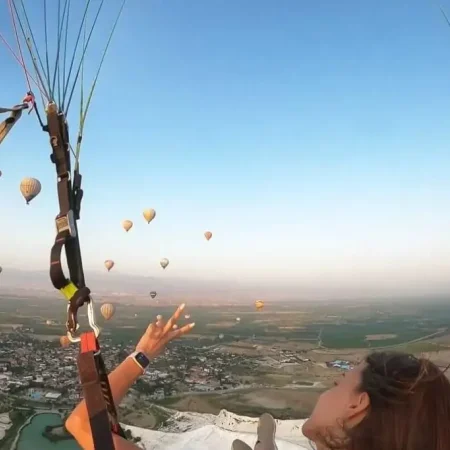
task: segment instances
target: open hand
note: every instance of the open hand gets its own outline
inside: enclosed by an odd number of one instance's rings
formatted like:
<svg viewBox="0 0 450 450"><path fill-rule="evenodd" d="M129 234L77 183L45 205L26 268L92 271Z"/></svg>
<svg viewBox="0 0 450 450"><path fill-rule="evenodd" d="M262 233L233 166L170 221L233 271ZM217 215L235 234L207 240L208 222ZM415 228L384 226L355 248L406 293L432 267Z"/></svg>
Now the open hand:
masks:
<svg viewBox="0 0 450 450"><path fill-rule="evenodd" d="M165 323L162 316L157 316L156 320L150 324L142 337L136 347L136 351L144 353L149 359L155 357L164 350L166 346L170 341L190 332L195 325L195 323L191 323L180 328L178 328L176 323L185 307L185 304L181 304L177 309L171 318Z"/></svg>

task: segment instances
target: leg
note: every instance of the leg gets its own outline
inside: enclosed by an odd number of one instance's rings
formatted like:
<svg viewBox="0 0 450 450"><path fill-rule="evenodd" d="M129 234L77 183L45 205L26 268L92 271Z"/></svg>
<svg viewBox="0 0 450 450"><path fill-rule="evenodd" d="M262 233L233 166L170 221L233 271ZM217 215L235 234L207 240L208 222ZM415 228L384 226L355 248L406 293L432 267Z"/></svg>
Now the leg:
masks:
<svg viewBox="0 0 450 450"><path fill-rule="evenodd" d="M266 413L260 417L258 425L257 434L257 441L255 446L255 450L277 450L277 447L275 441L276 425L275 421L271 415Z"/></svg>

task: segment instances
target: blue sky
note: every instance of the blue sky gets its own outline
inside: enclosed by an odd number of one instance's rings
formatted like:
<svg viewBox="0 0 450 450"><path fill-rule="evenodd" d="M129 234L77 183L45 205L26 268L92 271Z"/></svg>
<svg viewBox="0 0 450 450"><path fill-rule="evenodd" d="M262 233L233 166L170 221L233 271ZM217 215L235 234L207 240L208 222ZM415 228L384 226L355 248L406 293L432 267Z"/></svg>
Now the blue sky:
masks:
<svg viewBox="0 0 450 450"><path fill-rule="evenodd" d="M128 2L110 49L87 120L81 162L85 192L80 229L86 269L102 270L104 259L114 259L117 271L144 275L261 280L277 283L333 283L337 286L408 286L421 284L435 290L444 286L450 269L450 126L450 31L435 4L426 0L363 2L358 0L302 2L295 0L195 0ZM39 130L35 118L26 116L0 147L0 203L4 220L0 221L0 264L4 267L47 268L57 209L54 168L49 161L48 137ZM2 74L2 107L19 102L26 88L22 72L3 45L0 51ZM17 188L24 175L41 179L42 194L27 208ZM86 61L93 73L107 36L97 29ZM14 43L4 1L0 11L0 31ZM106 31L120 2L113 0L99 29ZM42 32L42 8L30 7L34 27ZM143 208L156 208L156 220L148 227L141 216ZM121 219L135 220L135 227L127 234L120 228ZM170 267L163 274L157 263L162 256L170 259ZM72 131L78 127L76 106L70 117ZM215 234L208 244L202 236L207 228Z"/></svg>

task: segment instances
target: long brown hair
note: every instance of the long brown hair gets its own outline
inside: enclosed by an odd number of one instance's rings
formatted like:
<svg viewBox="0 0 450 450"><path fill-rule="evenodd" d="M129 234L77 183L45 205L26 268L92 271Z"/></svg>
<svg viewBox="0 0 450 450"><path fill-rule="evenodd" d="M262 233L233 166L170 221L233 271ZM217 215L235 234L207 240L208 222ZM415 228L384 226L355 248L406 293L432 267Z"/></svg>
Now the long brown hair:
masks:
<svg viewBox="0 0 450 450"><path fill-rule="evenodd" d="M388 352L375 352L366 357L366 366L362 372L360 391L368 393L370 400L370 410L364 419L355 427L347 429L343 423L346 439L335 439L331 436L323 436L326 446L331 449L360 450L450 450L450 383L442 370L429 360L415 357L411 354Z"/></svg>

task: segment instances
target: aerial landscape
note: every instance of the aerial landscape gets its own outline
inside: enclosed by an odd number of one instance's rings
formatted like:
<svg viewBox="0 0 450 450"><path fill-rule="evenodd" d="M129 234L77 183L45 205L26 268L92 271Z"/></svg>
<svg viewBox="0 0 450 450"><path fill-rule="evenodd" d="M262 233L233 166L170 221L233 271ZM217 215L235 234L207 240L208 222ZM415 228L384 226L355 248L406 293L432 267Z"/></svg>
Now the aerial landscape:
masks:
<svg viewBox="0 0 450 450"><path fill-rule="evenodd" d="M396 448L450 450L450 176L450 109L450 0L440 5L421 0L368 2L242 0L208 1L0 0L0 64L3 88L0 97L0 450L253 450L373 450Z"/></svg>
<svg viewBox="0 0 450 450"><path fill-rule="evenodd" d="M450 316L447 298L435 298L425 302L421 299L384 300L374 301L292 302L274 302L258 312L252 302L236 304L224 302L219 305L206 308L201 304L189 304L186 311L196 322L196 332L170 345L166 353L152 361L152 369L137 382L119 408L121 420L126 424L149 429L174 429L173 414L177 411L218 415L223 410L242 416L257 417L268 409L276 419L305 419L310 415L318 396L342 373L357 364L370 350L393 349L425 356L443 367L450 365L450 335L448 327ZM65 321L64 311L60 307L61 300L41 291L38 295L1 295L0 405L2 413L20 408L20 417L6 432L1 448L7 448L15 440L18 428L37 411L56 411L64 417L79 401L82 396L76 367L77 345L61 348L60 339ZM168 315L173 307L160 300L148 300L146 305L137 304L130 298L117 302L106 297L99 302L112 301L116 308L114 319L101 322L106 365L111 369L131 351L148 322L150 315ZM58 425L46 433L50 440L71 439Z"/></svg>

